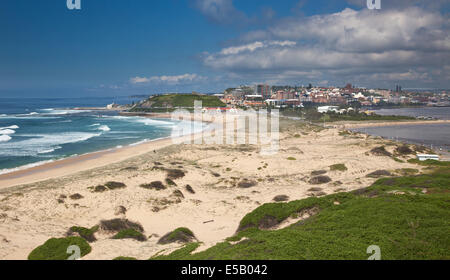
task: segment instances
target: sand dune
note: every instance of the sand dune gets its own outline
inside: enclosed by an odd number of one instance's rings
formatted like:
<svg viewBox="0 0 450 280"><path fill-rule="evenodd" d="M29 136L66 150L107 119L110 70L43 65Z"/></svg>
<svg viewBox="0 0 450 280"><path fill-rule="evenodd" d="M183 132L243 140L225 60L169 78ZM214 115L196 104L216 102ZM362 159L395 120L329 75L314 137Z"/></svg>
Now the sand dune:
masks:
<svg viewBox="0 0 450 280"><path fill-rule="evenodd" d="M324 130L286 120L282 122L280 150L277 154L269 156L259 154L260 147L255 145L171 145L165 141L146 144L115 152L102 154L91 159L80 160L78 169L67 170L63 167L45 170L46 176L41 176L41 170L35 170L30 174L3 179L0 191L0 259L26 259L30 251L52 237L63 237L68 229L74 225L89 227L98 224L100 220L122 217L141 223L149 240L145 242L130 240L112 240L110 235L102 233L97 234L98 241L90 244L94 250L83 259L110 259L120 256L126 256L147 259L162 250L171 251L182 244L157 245L158 237L178 227L189 227L203 244L200 251L234 234L243 216L263 203L272 202L276 195L287 195L291 201L314 195L353 190L368 186L376 180L365 175L380 169L393 171L402 168L418 168L408 163L401 163L388 156L373 156L368 152L374 147L385 145L390 152L395 148L394 144L385 140L360 134L341 135L336 128ZM128 187L99 193L92 192L89 187L105 184L109 181L123 182ZM320 185L310 185L311 172L323 170L333 181ZM186 176L173 180L178 186L168 186L165 182L168 172L162 168L182 170ZM163 190L145 189L139 185L161 180L168 188ZM238 184L246 179L253 181L257 185L247 188L240 188ZM332 164L345 164L347 171L329 171ZM123 205L127 210L126 214L117 216L114 209ZM31 178L32 184L10 187L16 183L25 182ZM77 200L69 199L71 194L79 194L84 198ZM174 196L175 189L181 191L184 198ZM184 188L189 184L196 193L190 193ZM129 159L130 152L136 156ZM321 188L312 192L312 187Z"/></svg>

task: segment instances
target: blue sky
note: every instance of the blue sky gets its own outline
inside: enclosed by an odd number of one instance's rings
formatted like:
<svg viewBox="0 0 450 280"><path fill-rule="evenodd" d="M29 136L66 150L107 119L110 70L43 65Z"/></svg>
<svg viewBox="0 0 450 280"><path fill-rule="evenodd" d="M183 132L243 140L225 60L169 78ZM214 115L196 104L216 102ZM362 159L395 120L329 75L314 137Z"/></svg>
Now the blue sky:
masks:
<svg viewBox="0 0 450 280"><path fill-rule="evenodd" d="M208 92L221 91L228 87L252 83L289 84L343 85L347 82L369 87L392 87L399 82L404 87L449 87L449 60L450 46L448 4L438 0L432 5L424 5L417 1L391 0L378 11L368 10L364 1L317 0L313 1L284 0L280 1L258 0L156 0L81 0L82 10L67 10L66 0L31 1L27 0L4 0L0 9L0 97L111 96L142 94L166 91L189 92L193 90ZM373 26L378 26L378 30L372 31ZM392 18L393 24L387 24Z"/></svg>

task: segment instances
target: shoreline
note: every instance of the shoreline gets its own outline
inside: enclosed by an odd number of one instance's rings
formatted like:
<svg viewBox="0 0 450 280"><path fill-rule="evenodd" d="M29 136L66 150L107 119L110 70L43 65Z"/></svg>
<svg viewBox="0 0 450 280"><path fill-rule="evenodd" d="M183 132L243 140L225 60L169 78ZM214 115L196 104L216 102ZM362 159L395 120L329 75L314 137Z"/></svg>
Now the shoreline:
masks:
<svg viewBox="0 0 450 280"><path fill-rule="evenodd" d="M345 124L338 126L333 127L339 129L352 130L361 128L382 127L388 127L416 125L439 124L450 124L450 120L435 120L433 121L419 121L389 122L369 123L361 124L355 123ZM450 153L444 150L437 150L437 148L430 148L437 154L441 155L441 161L450 161ZM419 145L423 145L425 144L412 141L402 140L396 140L380 136L378 136L388 141L393 141L406 144ZM366 135L375 136L372 134L366 133L359 131L357 131Z"/></svg>
<svg viewBox="0 0 450 280"><path fill-rule="evenodd" d="M43 161L42 164L37 163L33 164L29 167L26 165L13 168L11 172L0 174L0 190L16 186L34 183L50 179L61 177L123 161L138 156L167 147L174 144L178 141L183 141L197 137L202 135L204 131L178 137L176 142L170 135L163 138L147 140L143 143L139 142L122 147L116 147L84 154L80 155L75 155L65 158L47 161ZM385 122L345 123L331 126L337 129L350 129L370 127L382 127L408 125L445 124L450 124L450 120L437 120L433 121L403 121ZM170 114L164 113L125 113L121 112L120 115L125 116L137 116L151 118L170 118ZM191 121L200 121L204 123L212 123L209 121L199 120L191 115Z"/></svg>
<svg viewBox="0 0 450 280"><path fill-rule="evenodd" d="M195 132L175 138L169 135L167 137L136 142L127 146L110 148L109 149L92 152L80 155L75 155L60 159L44 161L40 165L39 162L33 164L29 167L26 165L10 169L11 172L0 174L0 190L22 185L24 185L65 176L105 166L116 163L138 156L142 155L148 152L155 151L177 143L195 139L197 137L202 136L207 128L199 132ZM140 116L151 118L162 118L166 119L171 117L165 114L154 114L154 115ZM211 123L207 121L197 120L191 117L191 121L201 121L204 123Z"/></svg>
<svg viewBox="0 0 450 280"><path fill-rule="evenodd" d="M0 175L0 190L21 185L35 183L41 181L69 175L119 162L148 152L166 147L172 144L172 138L168 137L163 139L150 140L147 142L119 148L114 148L61 159L50 162L44 162L43 164L20 170L14 171ZM185 136L189 137L194 134Z"/></svg>

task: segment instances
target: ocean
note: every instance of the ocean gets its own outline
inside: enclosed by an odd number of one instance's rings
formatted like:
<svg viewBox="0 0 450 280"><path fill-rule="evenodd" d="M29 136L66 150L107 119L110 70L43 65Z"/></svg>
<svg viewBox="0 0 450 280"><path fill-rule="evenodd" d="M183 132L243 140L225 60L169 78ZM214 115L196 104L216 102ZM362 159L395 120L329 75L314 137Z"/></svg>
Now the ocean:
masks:
<svg viewBox="0 0 450 280"><path fill-rule="evenodd" d="M166 119L152 119L140 117L127 117L119 116L117 112L84 110L80 111L71 109L77 107L103 107L113 102L120 104L128 104L139 99L124 98L78 98L30 99L0 98L0 175L9 172L73 156L130 145L152 140L169 137L174 129L178 129L184 132L189 131L191 124L185 122Z"/></svg>
<svg viewBox="0 0 450 280"><path fill-rule="evenodd" d="M384 138L392 139L404 142L423 145L447 154L450 150L450 124L425 124L421 125L412 125L377 127L359 128L354 130L373 135L380 136ZM382 115L397 115L418 117L421 116L445 120L450 120L450 107L426 107L422 108L409 108L385 109L377 110L376 113Z"/></svg>

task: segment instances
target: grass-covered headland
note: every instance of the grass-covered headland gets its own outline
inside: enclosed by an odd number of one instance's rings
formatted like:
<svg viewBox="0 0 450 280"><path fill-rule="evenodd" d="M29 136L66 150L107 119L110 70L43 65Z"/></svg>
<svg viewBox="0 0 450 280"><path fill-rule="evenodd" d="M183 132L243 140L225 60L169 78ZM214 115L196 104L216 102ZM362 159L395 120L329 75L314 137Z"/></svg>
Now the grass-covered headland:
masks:
<svg viewBox="0 0 450 280"><path fill-rule="evenodd" d="M382 259L450 259L450 166L436 166L429 162L434 169L427 174L381 179L369 187L349 193L339 193L318 198L314 197L287 203L274 203L264 204L243 218L235 236L205 251L191 254L198 247L198 243L191 243L167 256L160 256L156 259L227 259L232 260L259 259L263 260L272 259L304 260L309 259L347 259L364 260L371 256L365 252L370 245L380 246ZM302 219L289 226L277 230L273 229L286 219L299 217L308 212L312 215L308 218Z"/></svg>
<svg viewBox="0 0 450 280"><path fill-rule="evenodd" d="M202 107L226 107L226 104L222 103L218 97L207 95L185 94L168 94L166 95L158 95L152 96L148 99L141 102L135 105L129 112L153 112L157 113L162 112L171 112L179 108L189 110L193 110L195 101L202 101Z"/></svg>

